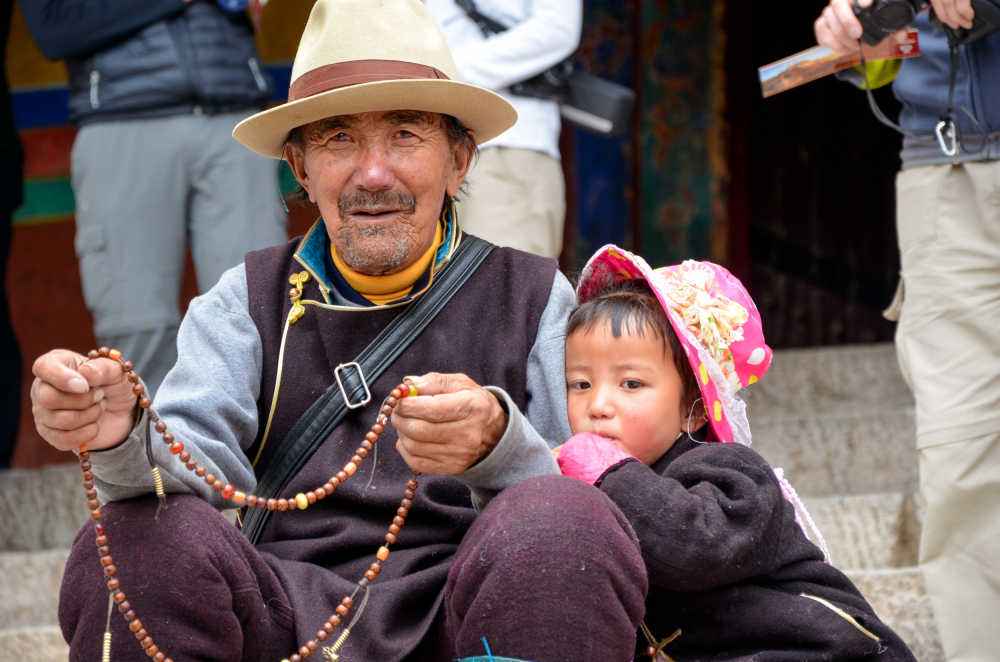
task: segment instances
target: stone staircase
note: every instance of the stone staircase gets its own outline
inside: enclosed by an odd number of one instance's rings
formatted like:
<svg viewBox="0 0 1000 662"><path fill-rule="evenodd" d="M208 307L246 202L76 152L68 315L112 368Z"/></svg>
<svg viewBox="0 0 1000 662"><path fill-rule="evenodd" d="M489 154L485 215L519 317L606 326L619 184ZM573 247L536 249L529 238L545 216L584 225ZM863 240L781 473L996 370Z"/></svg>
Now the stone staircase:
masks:
<svg viewBox="0 0 1000 662"><path fill-rule="evenodd" d="M824 535L835 564L848 573L878 612L907 642L920 662L941 662L943 656L931 610L916 563L921 511L916 495L917 480L912 401L899 373L891 343L778 351L767 377L750 389L748 396L755 446L774 466L782 467ZM67 649L56 622L57 594L67 549L77 528L88 518L76 463L37 469L0 472L0 611L0 662L54 662L67 660Z"/></svg>

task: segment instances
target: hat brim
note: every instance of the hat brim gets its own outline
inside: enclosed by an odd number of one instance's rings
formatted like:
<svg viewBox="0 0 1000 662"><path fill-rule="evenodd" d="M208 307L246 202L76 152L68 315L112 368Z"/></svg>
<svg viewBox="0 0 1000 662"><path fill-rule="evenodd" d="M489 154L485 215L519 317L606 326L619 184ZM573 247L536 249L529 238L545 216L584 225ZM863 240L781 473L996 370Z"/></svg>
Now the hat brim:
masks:
<svg viewBox="0 0 1000 662"><path fill-rule="evenodd" d="M289 132L296 127L329 117L379 111L402 110L414 110L440 113L454 116L473 132L476 143L480 144L500 134L516 122L517 114L512 105L500 95L487 89L458 81L442 79L410 79L369 82L331 90L256 113L240 122L233 130L233 137L252 151L270 157L282 159L284 145Z"/></svg>

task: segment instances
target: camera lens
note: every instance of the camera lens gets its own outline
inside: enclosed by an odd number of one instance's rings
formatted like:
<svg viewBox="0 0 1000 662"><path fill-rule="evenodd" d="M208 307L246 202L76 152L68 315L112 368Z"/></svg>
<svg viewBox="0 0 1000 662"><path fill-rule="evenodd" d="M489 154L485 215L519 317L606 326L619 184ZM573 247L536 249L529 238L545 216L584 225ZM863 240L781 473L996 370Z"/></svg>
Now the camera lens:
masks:
<svg viewBox="0 0 1000 662"><path fill-rule="evenodd" d="M893 31L903 28L911 23L915 15L913 4L910 0L884 0L875 7L872 17L880 26L887 31Z"/></svg>

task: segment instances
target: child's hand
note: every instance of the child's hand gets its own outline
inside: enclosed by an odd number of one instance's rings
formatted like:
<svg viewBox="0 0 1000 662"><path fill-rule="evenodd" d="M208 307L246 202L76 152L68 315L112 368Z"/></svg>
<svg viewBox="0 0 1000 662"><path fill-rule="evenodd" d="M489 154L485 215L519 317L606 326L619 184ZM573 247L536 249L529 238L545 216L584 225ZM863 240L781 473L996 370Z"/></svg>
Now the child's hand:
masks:
<svg viewBox="0 0 1000 662"><path fill-rule="evenodd" d="M564 444L553 451L563 475L570 476L594 485L607 469L625 459L633 457L607 438L591 433L577 433Z"/></svg>

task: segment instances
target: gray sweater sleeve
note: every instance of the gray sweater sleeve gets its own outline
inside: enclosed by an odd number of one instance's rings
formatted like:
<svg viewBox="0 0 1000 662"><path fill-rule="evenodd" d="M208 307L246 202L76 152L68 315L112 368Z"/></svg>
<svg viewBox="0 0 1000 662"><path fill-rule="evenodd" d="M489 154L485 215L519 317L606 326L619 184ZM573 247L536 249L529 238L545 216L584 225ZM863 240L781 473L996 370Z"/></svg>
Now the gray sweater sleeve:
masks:
<svg viewBox="0 0 1000 662"><path fill-rule="evenodd" d="M504 402L508 415L508 426L491 454L456 477L470 487L474 506L479 510L494 496L506 487L522 479L539 475L560 473L550 449L565 441L570 435L567 410L564 365L564 348L566 320L575 303L574 291L564 275L557 270L548 302L541 318L535 343L529 355L527 367L528 402L525 411L521 412L503 390L494 386L487 387Z"/></svg>
<svg viewBox="0 0 1000 662"><path fill-rule="evenodd" d="M192 300L178 331L178 359L155 395L153 407L191 456L222 481L249 492L257 486L251 464L243 450L254 442L258 426L257 401L262 363L261 345L258 333L249 315L245 270L242 264L227 270L210 291ZM149 464L146 458L146 418L145 414L127 440L115 448L90 454L101 501L124 499L151 492L153 488ZM150 444L168 492L194 492L220 507L225 503L205 481L188 471L154 430Z"/></svg>

